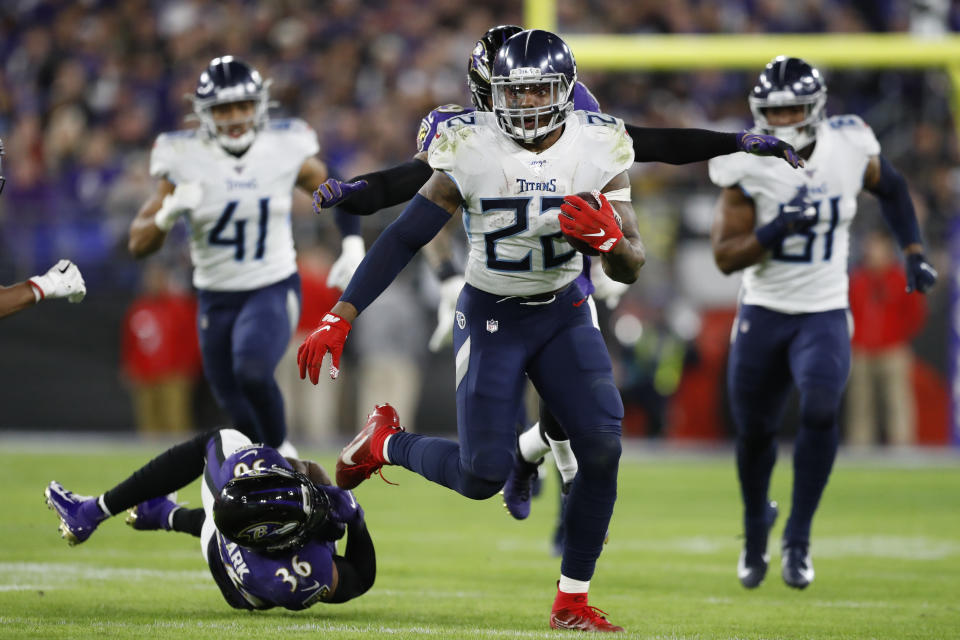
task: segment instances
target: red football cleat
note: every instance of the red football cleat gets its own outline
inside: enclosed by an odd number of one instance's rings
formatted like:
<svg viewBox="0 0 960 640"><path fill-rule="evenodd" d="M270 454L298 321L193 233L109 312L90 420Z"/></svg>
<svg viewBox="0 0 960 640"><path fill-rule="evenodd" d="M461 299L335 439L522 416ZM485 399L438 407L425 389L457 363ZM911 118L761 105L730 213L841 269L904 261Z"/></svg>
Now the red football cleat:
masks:
<svg viewBox="0 0 960 640"><path fill-rule="evenodd" d="M554 629L599 632L623 632L624 628L612 624L605 618L606 612L587 604L587 593L571 594L558 592L549 620L550 627Z"/></svg>
<svg viewBox="0 0 960 640"><path fill-rule="evenodd" d="M336 463L336 485L343 489L353 489L374 473L379 472L382 466L387 463L383 456L383 445L388 436L405 430L399 426L399 418L395 409L388 404L377 405L369 415L364 429L341 452Z"/></svg>

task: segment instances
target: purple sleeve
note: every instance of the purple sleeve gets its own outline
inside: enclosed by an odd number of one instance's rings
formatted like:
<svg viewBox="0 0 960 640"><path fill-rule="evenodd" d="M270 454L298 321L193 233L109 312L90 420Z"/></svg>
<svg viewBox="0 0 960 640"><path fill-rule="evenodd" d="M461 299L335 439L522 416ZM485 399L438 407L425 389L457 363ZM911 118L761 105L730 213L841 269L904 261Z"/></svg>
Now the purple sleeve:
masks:
<svg viewBox="0 0 960 640"><path fill-rule="evenodd" d="M577 82L574 87L573 98L574 109L593 112L601 112L600 106L596 98L584 84Z"/></svg>
<svg viewBox="0 0 960 640"><path fill-rule="evenodd" d="M330 592L332 581L333 554L329 545L321 541L313 541L293 552L268 556L258 554L228 542L218 536L220 555L228 569L228 574L238 590L245 594L248 601L257 602L255 608L262 609L278 606L293 610L305 609L323 600Z"/></svg>
<svg viewBox="0 0 960 640"><path fill-rule="evenodd" d="M455 116L462 115L474 112L475 108L465 108L459 105L453 104L449 104L438 107L429 113L422 121L417 136L417 146L418 152L427 152L431 143L438 136L439 125Z"/></svg>

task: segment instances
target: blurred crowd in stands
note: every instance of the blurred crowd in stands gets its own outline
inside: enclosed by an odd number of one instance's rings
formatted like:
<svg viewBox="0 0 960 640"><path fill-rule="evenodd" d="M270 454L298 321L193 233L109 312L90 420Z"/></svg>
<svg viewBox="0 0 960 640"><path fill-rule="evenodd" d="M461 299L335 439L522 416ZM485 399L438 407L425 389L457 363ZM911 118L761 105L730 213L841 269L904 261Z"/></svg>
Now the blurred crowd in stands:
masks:
<svg viewBox="0 0 960 640"><path fill-rule="evenodd" d="M296 116L308 121L319 133L322 159L342 178L394 164L413 156L419 120L439 103L470 104L464 76L466 60L475 40L493 24L522 23L522 3L504 0L328 0L5 0L0 6L0 136L5 141L7 186L0 204L0 282L19 281L67 255L82 267L94 305L99 294L133 298L144 271L126 252L127 226L154 185L147 172L149 150L158 132L183 128L198 75L212 57L229 53L247 60L272 81L273 117ZM630 289L619 309L695 348L704 310L734 306L738 279L724 277L713 267L707 235L718 191L707 181L705 166L636 165L633 191L649 258L640 283ZM558 0L560 33L744 33L913 31L926 37L959 28L960 10L947 0L900 2L893 0L575 0ZM836 71L823 68L829 89L828 113L858 113L875 128L885 154L909 179L935 266L944 273L949 270L942 251L960 183L948 80L938 71ZM753 72L623 73L580 72L604 110L637 125L697 127L734 131L752 124L746 98L761 68ZM340 241L328 216L315 217L305 197L294 201L297 245L335 253ZM158 258L182 290L189 289L189 263L184 242L169 242ZM423 331L431 330L436 287L426 270L411 269L413 299L419 293ZM850 258L860 260L860 238L883 224L872 199L864 197ZM368 244L395 215L395 210L363 220ZM425 339L403 341L416 357L425 357ZM672 371L691 359L672 349ZM620 364L625 381L632 375L630 356ZM627 352L639 336L625 327Z"/></svg>

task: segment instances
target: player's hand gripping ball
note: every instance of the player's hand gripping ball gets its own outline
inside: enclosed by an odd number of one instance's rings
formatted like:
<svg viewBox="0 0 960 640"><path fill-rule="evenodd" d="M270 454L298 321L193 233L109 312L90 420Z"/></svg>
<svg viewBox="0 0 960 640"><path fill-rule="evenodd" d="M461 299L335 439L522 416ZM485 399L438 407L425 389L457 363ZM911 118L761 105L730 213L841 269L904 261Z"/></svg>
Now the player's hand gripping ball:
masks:
<svg viewBox="0 0 960 640"><path fill-rule="evenodd" d="M564 239L575 249L585 255L596 256L610 251L622 237L622 220L602 194L598 191L576 193L572 196L565 196L559 220Z"/></svg>

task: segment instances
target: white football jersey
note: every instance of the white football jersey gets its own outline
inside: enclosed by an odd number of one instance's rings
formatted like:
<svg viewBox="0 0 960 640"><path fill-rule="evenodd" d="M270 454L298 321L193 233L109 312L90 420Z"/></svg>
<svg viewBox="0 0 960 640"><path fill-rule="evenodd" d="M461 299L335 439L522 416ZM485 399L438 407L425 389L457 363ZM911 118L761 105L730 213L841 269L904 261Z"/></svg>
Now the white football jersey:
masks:
<svg viewBox="0 0 960 640"><path fill-rule="evenodd" d="M863 177L869 158L880 153L880 146L871 128L856 114L830 117L817 125L816 146L804 168L794 169L782 161L740 153L712 158L709 162L709 176L715 184L722 187L738 186L754 201L757 228L776 218L782 206L793 198L801 186L807 186L809 198L818 211L818 222L807 231L787 236L780 245L773 248L762 261L745 269L741 286L740 298L743 303L761 306L785 313L815 312L846 308L848 304L848 279L849 227L856 211L856 199L862 188Z"/></svg>
<svg viewBox="0 0 960 640"><path fill-rule="evenodd" d="M633 146L621 120L602 114L577 111L567 117L562 135L548 150L537 153L526 150L501 131L492 112L474 112L450 118L443 123L429 148L428 162L434 169L442 171L454 181L463 197L463 222L468 238L469 252L465 274L466 282L481 290L498 295L530 295L557 290L572 282L583 269L582 257L563 239L558 221L559 209L565 195L601 189L612 179L634 163Z"/></svg>
<svg viewBox="0 0 960 640"><path fill-rule="evenodd" d="M221 291L241 291L261 288L289 277L296 271L296 258L291 227L292 191L303 162L320 151L316 134L302 119L271 121L259 132L250 148L239 158L228 153L214 141L195 130L160 134L151 153L150 174L176 184L192 182L200 185L203 195L201 205L189 215L191 256L194 267L193 284L199 289Z"/></svg>

